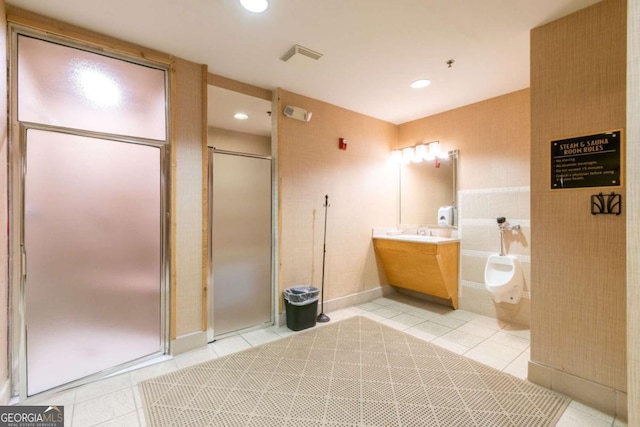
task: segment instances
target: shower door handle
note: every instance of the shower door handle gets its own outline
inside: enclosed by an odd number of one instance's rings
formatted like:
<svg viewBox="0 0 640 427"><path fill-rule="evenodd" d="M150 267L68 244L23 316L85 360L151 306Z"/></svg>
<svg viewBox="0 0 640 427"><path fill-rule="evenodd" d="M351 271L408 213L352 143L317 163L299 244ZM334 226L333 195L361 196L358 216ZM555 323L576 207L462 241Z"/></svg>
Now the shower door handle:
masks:
<svg viewBox="0 0 640 427"><path fill-rule="evenodd" d="M27 271L27 254L25 249L23 245L21 248L21 272L23 279L23 281L26 281Z"/></svg>

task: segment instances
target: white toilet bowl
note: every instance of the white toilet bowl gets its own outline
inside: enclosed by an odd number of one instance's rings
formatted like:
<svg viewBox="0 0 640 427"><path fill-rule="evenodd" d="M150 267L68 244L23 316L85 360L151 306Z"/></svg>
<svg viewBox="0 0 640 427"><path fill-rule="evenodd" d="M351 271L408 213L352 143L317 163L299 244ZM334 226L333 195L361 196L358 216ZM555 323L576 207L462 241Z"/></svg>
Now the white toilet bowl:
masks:
<svg viewBox="0 0 640 427"><path fill-rule="evenodd" d="M512 255L503 255L496 254L488 256L484 274L485 285L487 289L497 303L503 302L517 304L522 296L524 281L522 270L519 259Z"/></svg>

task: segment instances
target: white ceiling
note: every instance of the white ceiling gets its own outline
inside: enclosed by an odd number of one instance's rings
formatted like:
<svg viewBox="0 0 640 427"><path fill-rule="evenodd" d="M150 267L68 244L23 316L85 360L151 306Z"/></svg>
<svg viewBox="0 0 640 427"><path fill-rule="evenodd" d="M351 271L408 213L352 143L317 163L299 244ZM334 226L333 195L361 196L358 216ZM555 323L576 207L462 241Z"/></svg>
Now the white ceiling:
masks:
<svg viewBox="0 0 640 427"><path fill-rule="evenodd" d="M531 29L598 2L593 0L269 0L270 8L264 13L254 14L244 10L236 0L8 0L10 4L199 63L207 64L210 72L268 89L281 88L397 124L427 116L528 87L529 83L529 35ZM318 61L283 62L280 58L295 43L324 54ZM430 87L417 90L408 86L418 77L432 80ZM456 60L450 69L445 62L450 59Z"/></svg>

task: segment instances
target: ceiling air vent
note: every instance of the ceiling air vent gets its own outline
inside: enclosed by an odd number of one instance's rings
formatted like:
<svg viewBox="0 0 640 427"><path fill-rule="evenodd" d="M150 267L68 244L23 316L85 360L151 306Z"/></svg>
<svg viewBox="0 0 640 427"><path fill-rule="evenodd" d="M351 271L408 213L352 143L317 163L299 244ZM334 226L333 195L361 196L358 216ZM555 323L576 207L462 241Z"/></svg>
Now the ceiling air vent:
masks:
<svg viewBox="0 0 640 427"><path fill-rule="evenodd" d="M296 44L289 49L284 55L281 59L286 62L290 60L291 58L306 57L311 59L316 60L320 59L323 55L319 53L307 48Z"/></svg>

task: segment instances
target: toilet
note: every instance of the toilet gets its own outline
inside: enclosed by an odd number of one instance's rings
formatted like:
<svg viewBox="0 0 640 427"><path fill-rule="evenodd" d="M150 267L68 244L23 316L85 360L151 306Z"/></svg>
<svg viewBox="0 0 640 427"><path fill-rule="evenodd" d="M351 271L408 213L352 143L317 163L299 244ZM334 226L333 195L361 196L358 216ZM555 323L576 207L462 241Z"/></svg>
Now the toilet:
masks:
<svg viewBox="0 0 640 427"><path fill-rule="evenodd" d="M524 279L519 259L516 256L510 255L493 254L488 257L484 274L485 286L497 304L501 302L516 304L520 301L524 286Z"/></svg>

